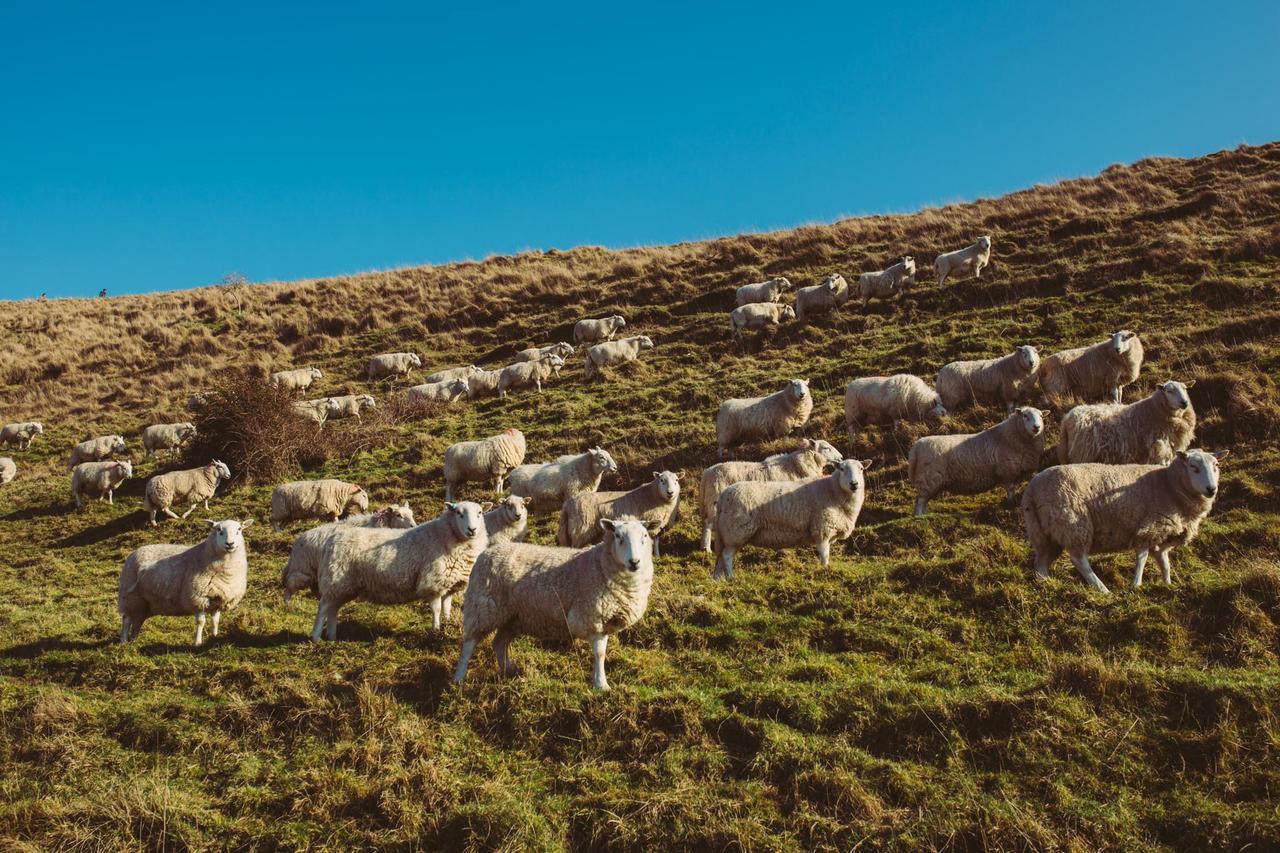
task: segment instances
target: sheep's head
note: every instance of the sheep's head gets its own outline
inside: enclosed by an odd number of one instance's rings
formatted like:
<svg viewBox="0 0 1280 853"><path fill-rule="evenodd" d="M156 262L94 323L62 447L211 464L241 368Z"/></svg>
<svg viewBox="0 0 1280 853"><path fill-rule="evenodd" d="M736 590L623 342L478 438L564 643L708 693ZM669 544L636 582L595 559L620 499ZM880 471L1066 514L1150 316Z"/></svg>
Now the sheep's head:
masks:
<svg viewBox="0 0 1280 853"><path fill-rule="evenodd" d="M356 399L358 403L362 408L375 408L376 406L374 398L370 395L362 395Z"/></svg>
<svg viewBox="0 0 1280 853"><path fill-rule="evenodd" d="M352 484L349 488L349 492L346 504L346 508L350 511L353 507L360 512L367 512L369 500L367 492L359 485Z"/></svg>
<svg viewBox="0 0 1280 853"><path fill-rule="evenodd" d="M847 284L843 276L837 273L831 273L826 276L823 283L830 291L834 293L839 291L847 286Z"/></svg>
<svg viewBox="0 0 1280 853"><path fill-rule="evenodd" d="M600 526L603 533L602 545L611 557L613 562L631 573L645 572L650 574L653 569L653 547L650 531L643 522L631 518L601 519Z"/></svg>
<svg viewBox="0 0 1280 853"><path fill-rule="evenodd" d="M219 479L225 479L229 480L231 477L231 473L229 467L221 461L214 459L208 465L215 470L216 474Z"/></svg>
<svg viewBox="0 0 1280 853"><path fill-rule="evenodd" d="M1167 381L1160 386L1159 391L1166 406L1171 411L1178 411L1190 409L1191 405L1188 389L1194 386L1196 381L1192 380L1184 384L1176 381Z"/></svg>
<svg viewBox="0 0 1280 853"><path fill-rule="evenodd" d="M649 336L642 335L637 338L640 348L644 349L653 348L654 344L652 340Z"/></svg>
<svg viewBox="0 0 1280 853"><path fill-rule="evenodd" d="M784 389L789 397L796 401L804 400L809 395L809 385L807 380L795 379L790 379L784 387Z"/></svg>
<svg viewBox="0 0 1280 853"><path fill-rule="evenodd" d="M843 458L841 453L832 445L827 441L819 439L805 439L804 446L802 449L812 450L818 452L823 459L824 465L828 463L834 464L840 462Z"/></svg>
<svg viewBox="0 0 1280 853"><path fill-rule="evenodd" d="M912 256L903 256L902 261L904 269L909 276L914 276L916 272L916 262Z"/></svg>
<svg viewBox="0 0 1280 853"><path fill-rule="evenodd" d="M557 354L554 353L550 354L544 359L551 367L556 368L562 367L565 363L564 358Z"/></svg>
<svg viewBox="0 0 1280 853"><path fill-rule="evenodd" d="M947 417L948 413L939 396L935 392L932 397L933 404L925 414L927 419L935 422L940 421Z"/></svg>
<svg viewBox="0 0 1280 853"><path fill-rule="evenodd" d="M36 434L43 434L44 430L43 424L38 422L33 422L32 425Z"/></svg>
<svg viewBox="0 0 1280 853"><path fill-rule="evenodd" d="M572 355L575 351L573 346L571 344L564 342L560 342L555 345L554 352L562 357Z"/></svg>
<svg viewBox="0 0 1280 853"><path fill-rule="evenodd" d="M785 305L780 310L779 315L782 320L794 320L796 317L794 307L790 305Z"/></svg>
<svg viewBox="0 0 1280 853"><path fill-rule="evenodd" d="M112 436L112 453L125 453L127 450L123 437L119 436Z"/></svg>
<svg viewBox="0 0 1280 853"><path fill-rule="evenodd" d="M794 289L794 285L788 278L780 276L772 280L779 291L785 291Z"/></svg>
<svg viewBox="0 0 1280 853"><path fill-rule="evenodd" d="M310 367L308 373L308 374L312 380L318 380L322 378L323 374L321 370L314 367Z"/></svg>
<svg viewBox="0 0 1280 853"><path fill-rule="evenodd" d="M624 317L620 315L614 315L609 318L612 322L615 328L620 328L625 326L626 322Z"/></svg>
<svg viewBox="0 0 1280 853"><path fill-rule="evenodd" d="M1137 336L1136 334L1128 330L1122 330L1113 333L1110 338L1113 351L1118 354L1123 354L1128 352Z"/></svg>
<svg viewBox="0 0 1280 853"><path fill-rule="evenodd" d="M992 239L988 234L978 237L977 244L982 251L989 251L992 245Z"/></svg>
<svg viewBox="0 0 1280 853"><path fill-rule="evenodd" d="M380 510L379 515L382 526L392 529L409 529L416 526L413 512L407 502L397 505L389 505Z"/></svg>
<svg viewBox="0 0 1280 853"><path fill-rule="evenodd" d="M678 475L670 471L665 471L661 472L653 472L654 481L657 482L659 491L665 501L670 502L677 499L680 493L680 487Z"/></svg>
<svg viewBox="0 0 1280 853"><path fill-rule="evenodd" d="M455 379L449 383L447 387L454 400L466 393L468 389L468 382L462 379Z"/></svg>
<svg viewBox="0 0 1280 853"><path fill-rule="evenodd" d="M596 447L589 450L592 460L593 466L605 474L613 474L617 473L618 469L617 463L607 451L600 447Z"/></svg>
<svg viewBox="0 0 1280 853"><path fill-rule="evenodd" d="M1018 346L1016 351L1018 356L1018 363L1026 374L1033 375L1037 373L1040 365L1040 357L1035 346L1028 345Z"/></svg>
<svg viewBox="0 0 1280 853"><path fill-rule="evenodd" d="M235 520L214 521L210 519L204 519L210 527L209 539L213 542L215 551L220 554L235 553L243 547L244 542L243 531L253 525L253 519L250 518L242 522Z"/></svg>
<svg viewBox="0 0 1280 853"><path fill-rule="evenodd" d="M871 468L875 460L858 460L850 458L831 463L824 467L824 473L834 478L838 487L854 496L865 490L865 471Z"/></svg>
<svg viewBox="0 0 1280 853"><path fill-rule="evenodd" d="M121 482L133 476L133 469L131 461L116 461L114 466Z"/></svg>
<svg viewBox="0 0 1280 853"><path fill-rule="evenodd" d="M484 512L482 507L475 502L465 501L463 502L446 502L444 515L448 518L451 525L457 535L464 540L484 540L487 536L483 516Z"/></svg>
<svg viewBox="0 0 1280 853"><path fill-rule="evenodd" d="M1196 494L1212 499L1216 496L1219 483L1219 461L1229 454L1227 450L1211 453L1198 448L1186 451L1178 451L1174 460L1170 464L1181 478L1186 488Z"/></svg>
<svg viewBox="0 0 1280 853"><path fill-rule="evenodd" d="M514 523L519 521L527 517L527 509L525 500L523 497L515 495L508 495L499 503L505 518Z"/></svg>
<svg viewBox="0 0 1280 853"><path fill-rule="evenodd" d="M1028 434L1033 437L1040 435L1044 429L1043 413L1040 410L1032 407L1021 407L1015 411L1011 417L1017 417Z"/></svg>

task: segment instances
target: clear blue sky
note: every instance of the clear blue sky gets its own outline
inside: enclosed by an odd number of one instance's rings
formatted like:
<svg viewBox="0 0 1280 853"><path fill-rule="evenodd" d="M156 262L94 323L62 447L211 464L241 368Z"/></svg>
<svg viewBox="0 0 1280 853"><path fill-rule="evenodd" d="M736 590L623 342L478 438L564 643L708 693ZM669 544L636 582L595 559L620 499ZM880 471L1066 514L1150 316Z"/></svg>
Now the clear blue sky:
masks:
<svg viewBox="0 0 1280 853"><path fill-rule="evenodd" d="M1189 155L1280 138L1280 2L1160 3L730 3L647 4L460 3L5 3L0 30L0 298L192 288L237 270L255 281L311 277L536 248L663 243L991 195L1156 154Z"/></svg>

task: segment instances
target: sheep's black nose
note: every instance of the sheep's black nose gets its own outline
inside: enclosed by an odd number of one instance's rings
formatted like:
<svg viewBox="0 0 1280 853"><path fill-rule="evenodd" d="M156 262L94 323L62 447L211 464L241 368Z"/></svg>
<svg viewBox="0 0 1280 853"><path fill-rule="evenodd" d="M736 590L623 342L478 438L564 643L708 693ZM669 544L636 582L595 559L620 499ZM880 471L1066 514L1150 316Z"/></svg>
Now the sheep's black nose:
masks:
<svg viewBox="0 0 1280 853"><path fill-rule="evenodd" d="M633 559L628 561L628 566L631 571L637 571L640 565L640 559Z"/></svg>
<svg viewBox="0 0 1280 853"><path fill-rule="evenodd" d="M1206 492L1207 496L1212 497L1216 495L1217 488L1215 486L1211 486L1206 488Z"/></svg>

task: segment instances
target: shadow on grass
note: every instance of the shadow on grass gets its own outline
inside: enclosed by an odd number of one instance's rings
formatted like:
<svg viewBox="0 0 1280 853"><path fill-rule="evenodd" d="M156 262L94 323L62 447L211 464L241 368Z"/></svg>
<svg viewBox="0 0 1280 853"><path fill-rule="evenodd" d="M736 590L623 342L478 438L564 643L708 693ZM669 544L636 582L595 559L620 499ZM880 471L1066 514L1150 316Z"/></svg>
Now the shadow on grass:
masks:
<svg viewBox="0 0 1280 853"><path fill-rule="evenodd" d="M63 514L67 512L71 505L59 502L43 506L20 509L0 517L0 521L23 521Z"/></svg>
<svg viewBox="0 0 1280 853"><path fill-rule="evenodd" d="M88 528L59 540L54 543L53 548L66 548L97 544L130 531L140 529L146 521L146 515L140 512L134 511L116 517L100 525Z"/></svg>
<svg viewBox="0 0 1280 853"><path fill-rule="evenodd" d="M106 638L98 640L71 640L59 638L46 638L44 639L6 648L0 649L0 657L11 659L33 659L48 653L68 651L72 652L97 650L106 648L113 644L116 640Z"/></svg>

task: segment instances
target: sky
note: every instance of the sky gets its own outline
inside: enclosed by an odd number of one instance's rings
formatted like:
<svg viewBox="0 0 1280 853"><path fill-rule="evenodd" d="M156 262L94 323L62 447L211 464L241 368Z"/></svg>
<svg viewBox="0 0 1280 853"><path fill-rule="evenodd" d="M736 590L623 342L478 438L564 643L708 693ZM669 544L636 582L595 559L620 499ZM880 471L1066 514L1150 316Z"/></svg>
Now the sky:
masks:
<svg viewBox="0 0 1280 853"><path fill-rule="evenodd" d="M237 271L253 282L307 278L548 248L662 244L991 196L1155 155L1191 156L1280 138L1280 2L1049 3L500 3L28 3L0 2L0 299L131 293L202 286Z"/></svg>

